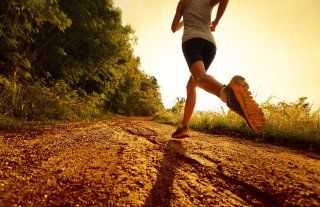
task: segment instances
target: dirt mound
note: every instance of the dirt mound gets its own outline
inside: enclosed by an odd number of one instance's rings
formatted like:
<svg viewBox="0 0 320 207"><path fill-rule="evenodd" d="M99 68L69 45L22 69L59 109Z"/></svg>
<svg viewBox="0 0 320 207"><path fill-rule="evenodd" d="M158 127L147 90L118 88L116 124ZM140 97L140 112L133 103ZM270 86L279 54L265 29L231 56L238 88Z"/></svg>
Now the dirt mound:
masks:
<svg viewBox="0 0 320 207"><path fill-rule="evenodd" d="M59 205L84 206L88 205L109 206L293 206L320 206L320 161L317 156L308 153L265 144L257 143L248 140L193 132L191 138L180 140L172 140L169 135L174 131L174 127L149 121L144 118L131 118L85 123L77 123L65 125L56 125L41 129L18 133L0 133L0 206L13 206L14 204L26 206L54 206Z"/></svg>

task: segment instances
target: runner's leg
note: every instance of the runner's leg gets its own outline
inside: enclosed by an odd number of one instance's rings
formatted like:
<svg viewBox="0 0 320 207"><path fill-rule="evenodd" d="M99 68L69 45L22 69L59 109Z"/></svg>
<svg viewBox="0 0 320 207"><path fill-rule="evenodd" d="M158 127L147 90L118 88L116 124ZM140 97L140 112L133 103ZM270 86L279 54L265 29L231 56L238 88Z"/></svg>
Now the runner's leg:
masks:
<svg viewBox="0 0 320 207"><path fill-rule="evenodd" d="M187 96L184 111L184 117L181 123L183 125L187 126L194 110L194 109L196 102L196 84L191 75L188 82L186 89L187 87Z"/></svg>
<svg viewBox="0 0 320 207"><path fill-rule="evenodd" d="M206 91L210 93L215 95L220 98L220 94L221 90L224 86L219 82L211 76L206 74L205 68L203 62L204 61L198 61L194 63L193 63L191 67L190 66L190 71L194 80L199 88L201 88Z"/></svg>
<svg viewBox="0 0 320 207"><path fill-rule="evenodd" d="M221 83L216 80L211 76L206 74L205 68L203 63L202 61L198 61L193 64L192 65L190 69L192 75L189 80L187 86L187 95L185 107L184 112L184 117L181 123L181 125L187 126L194 110L194 109L196 102L196 88L197 86L212 94L213 94L220 98L221 89L224 87ZM198 83L195 82L195 80L198 80Z"/></svg>

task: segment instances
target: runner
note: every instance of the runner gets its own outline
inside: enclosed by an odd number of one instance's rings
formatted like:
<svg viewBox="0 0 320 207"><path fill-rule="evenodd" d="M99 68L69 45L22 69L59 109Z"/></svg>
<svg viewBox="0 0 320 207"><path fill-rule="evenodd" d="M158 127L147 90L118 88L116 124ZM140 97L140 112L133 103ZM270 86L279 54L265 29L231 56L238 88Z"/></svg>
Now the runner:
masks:
<svg viewBox="0 0 320 207"><path fill-rule="evenodd" d="M220 20L224 13L229 0L180 0L178 4L171 28L174 33L184 26L184 31L182 39L182 50L189 68L191 75L187 84L187 95L184 112L184 117L177 129L172 135L172 138L182 138L191 136L188 126L189 121L192 115L196 102L196 86L204 90L219 97L222 101L226 103L229 108L244 118L247 122L251 129L258 133L263 131L265 124L264 114L259 106L253 99L250 92L248 91L249 87L244 78L240 76L234 76L227 86L223 85L214 78L206 73L214 58L216 53L216 44L212 32L214 32ZM215 19L211 23L211 17L212 11L214 6L218 6L217 13Z"/></svg>

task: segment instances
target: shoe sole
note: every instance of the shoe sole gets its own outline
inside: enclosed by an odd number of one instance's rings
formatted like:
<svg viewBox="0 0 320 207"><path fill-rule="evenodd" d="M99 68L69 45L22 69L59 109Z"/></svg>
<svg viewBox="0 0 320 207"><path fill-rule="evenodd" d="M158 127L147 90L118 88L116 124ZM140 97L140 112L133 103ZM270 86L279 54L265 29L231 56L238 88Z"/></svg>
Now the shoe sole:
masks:
<svg viewBox="0 0 320 207"><path fill-rule="evenodd" d="M244 118L245 118L248 124L251 128L251 129L257 133L261 133L265 128L265 122L264 115L261 108L259 106L253 99L249 90L249 86L245 80L242 76L234 76L228 85L228 86L232 88L235 96L238 101L245 116Z"/></svg>
<svg viewBox="0 0 320 207"><path fill-rule="evenodd" d="M190 133L188 132L183 132L181 133L176 135L172 135L171 138L179 138L177 139L181 138L190 137Z"/></svg>

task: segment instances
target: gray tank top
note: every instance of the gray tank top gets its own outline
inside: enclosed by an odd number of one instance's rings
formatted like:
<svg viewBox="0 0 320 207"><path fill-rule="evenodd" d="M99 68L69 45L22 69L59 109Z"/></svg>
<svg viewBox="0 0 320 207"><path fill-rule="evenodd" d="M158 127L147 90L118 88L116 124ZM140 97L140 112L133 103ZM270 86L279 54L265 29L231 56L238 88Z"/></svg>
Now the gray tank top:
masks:
<svg viewBox="0 0 320 207"><path fill-rule="evenodd" d="M212 9L209 5L208 0L192 0L192 2L183 10L184 30L183 36L182 38L182 42L184 42L193 38L201 38L209 41L216 45L215 41L210 28L211 20Z"/></svg>

